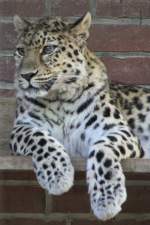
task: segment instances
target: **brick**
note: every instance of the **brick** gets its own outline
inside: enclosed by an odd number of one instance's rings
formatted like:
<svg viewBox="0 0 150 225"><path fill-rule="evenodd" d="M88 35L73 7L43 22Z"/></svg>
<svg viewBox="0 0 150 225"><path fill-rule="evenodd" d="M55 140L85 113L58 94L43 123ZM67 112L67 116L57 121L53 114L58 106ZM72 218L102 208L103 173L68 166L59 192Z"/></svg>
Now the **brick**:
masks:
<svg viewBox="0 0 150 225"><path fill-rule="evenodd" d="M65 4L63 0L51 0L51 11L53 16L66 16L64 17L71 16L80 16L85 14L85 12L89 10L89 4L87 0L80 0L76 1L72 0L65 0Z"/></svg>
<svg viewBox="0 0 150 225"><path fill-rule="evenodd" d="M150 69L150 57L139 57L120 59L108 57L103 57L102 60L106 66L108 73L109 79L113 81L114 82L128 84L150 84L150 77L149 73Z"/></svg>
<svg viewBox="0 0 150 225"><path fill-rule="evenodd" d="M15 95L15 91L13 90L1 90L0 88L0 97L6 97L7 98L16 96Z"/></svg>
<svg viewBox="0 0 150 225"><path fill-rule="evenodd" d="M150 27L148 26L135 26L123 25L125 26L117 25L119 26L113 25L105 25L107 26L101 25L93 25L91 29L91 34L89 40L89 46L92 50L97 51L115 51L113 52L121 51L126 52L135 51L150 51L149 37L150 35Z"/></svg>
<svg viewBox="0 0 150 225"><path fill-rule="evenodd" d="M76 185L68 192L67 193L57 197L54 196L52 199L52 211L55 212L66 212L64 213L71 212L73 213L78 212L82 213L86 212L89 212L90 210L90 206L89 197L87 193L86 187L84 186L78 186Z"/></svg>
<svg viewBox="0 0 150 225"><path fill-rule="evenodd" d="M123 1L117 0L96 0L96 16L99 17L138 17L149 17L150 15L150 1L148 0L121 0Z"/></svg>
<svg viewBox="0 0 150 225"><path fill-rule="evenodd" d="M3 170L5 171L0 171L0 180L28 180L28 181L32 180L36 180L35 173L32 171L20 171L22 170L18 171L13 170L15 171L12 170L10 171Z"/></svg>
<svg viewBox="0 0 150 225"><path fill-rule="evenodd" d="M0 219L0 224L3 225L30 225L28 224L32 225L30 224L35 225L64 225L67 223L64 221L45 221L41 219L35 219L29 218L31 219L23 218L18 218L14 219L13 218L9 219Z"/></svg>
<svg viewBox="0 0 150 225"><path fill-rule="evenodd" d="M150 194L149 196L150 190L150 186L139 186L133 185L135 186L128 186L127 188L128 198L127 196L127 201L124 203L122 212L125 213L125 212L132 213L150 213L150 205L149 207L150 199Z"/></svg>
<svg viewBox="0 0 150 225"><path fill-rule="evenodd" d="M0 188L0 213L25 213L43 213L45 209L45 194L43 190L39 187L35 186L18 186L12 185L14 186L9 186L1 185Z"/></svg>
<svg viewBox="0 0 150 225"><path fill-rule="evenodd" d="M127 181L130 180L139 180L139 182L142 182L143 180L147 181L145 180L149 181L150 179L150 173L137 173L131 172L133 173L127 173L125 174Z"/></svg>
<svg viewBox="0 0 150 225"><path fill-rule="evenodd" d="M0 34L1 32L0 39L0 50L11 50L15 48L16 42L16 33L15 31L12 23L0 23Z"/></svg>
<svg viewBox="0 0 150 225"><path fill-rule="evenodd" d="M134 219L119 220L113 219L108 221L104 223L104 222L97 220L93 220L83 219L77 220L77 219L73 221L72 221L71 225L92 225L90 224L95 225L105 225L103 224L110 225L126 225L124 224L131 225L148 225L150 224L150 220L139 220L139 222L136 218Z"/></svg>
<svg viewBox="0 0 150 225"><path fill-rule="evenodd" d="M15 69L15 65L14 61L12 57L0 57L0 81L13 81L14 79Z"/></svg>
<svg viewBox="0 0 150 225"><path fill-rule="evenodd" d="M15 14L19 14L21 16L42 16L44 13L45 8L44 3L45 5L45 0L25 0L27 1L21 0L4 0L0 1L0 16L14 16Z"/></svg>

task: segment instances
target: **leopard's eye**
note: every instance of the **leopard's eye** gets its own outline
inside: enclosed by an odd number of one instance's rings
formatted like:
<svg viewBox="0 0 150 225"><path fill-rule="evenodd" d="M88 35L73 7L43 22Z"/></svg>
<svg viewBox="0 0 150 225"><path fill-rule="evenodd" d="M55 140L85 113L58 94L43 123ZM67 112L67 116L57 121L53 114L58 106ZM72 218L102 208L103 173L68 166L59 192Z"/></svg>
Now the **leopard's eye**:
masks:
<svg viewBox="0 0 150 225"><path fill-rule="evenodd" d="M17 48L17 52L20 56L24 56L25 55L25 51L24 48L20 47Z"/></svg>
<svg viewBox="0 0 150 225"><path fill-rule="evenodd" d="M47 45L49 46L45 46L43 49L42 54L44 55L53 53L54 51L57 47L57 45Z"/></svg>

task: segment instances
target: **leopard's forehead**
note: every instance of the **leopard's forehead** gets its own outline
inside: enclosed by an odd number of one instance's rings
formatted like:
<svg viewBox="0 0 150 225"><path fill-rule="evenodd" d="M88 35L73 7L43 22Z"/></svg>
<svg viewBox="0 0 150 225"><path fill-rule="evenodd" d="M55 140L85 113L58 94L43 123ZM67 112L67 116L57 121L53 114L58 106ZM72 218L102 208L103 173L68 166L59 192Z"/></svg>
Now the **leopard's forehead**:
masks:
<svg viewBox="0 0 150 225"><path fill-rule="evenodd" d="M46 29L50 32L55 32L64 31L68 29L68 22L66 21L62 18L57 17L53 18L48 17L46 18L38 20L38 21L34 24L36 28L41 29Z"/></svg>
<svg viewBox="0 0 150 225"><path fill-rule="evenodd" d="M20 39L20 41L29 46L32 45L42 45L46 38L49 38L49 41L54 40L55 38L53 34L59 34L68 30L70 25L69 24L68 22L58 17L54 18L52 18L46 17L48 18L41 19L37 21L35 21L29 24L28 26L24 31Z"/></svg>

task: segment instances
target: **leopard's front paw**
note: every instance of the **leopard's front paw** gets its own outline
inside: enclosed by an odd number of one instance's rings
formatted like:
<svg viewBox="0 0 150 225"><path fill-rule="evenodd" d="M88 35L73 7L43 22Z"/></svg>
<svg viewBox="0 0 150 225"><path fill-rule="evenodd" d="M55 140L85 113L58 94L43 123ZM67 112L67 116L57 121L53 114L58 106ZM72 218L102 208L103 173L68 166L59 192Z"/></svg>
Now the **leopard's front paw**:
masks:
<svg viewBox="0 0 150 225"><path fill-rule="evenodd" d="M120 163L118 162L117 164L116 162L114 167L106 168L99 166L98 171L88 170L87 175L89 187L89 191L91 203L91 207L94 213L97 218L104 221L112 218L118 214L121 210L121 206L125 201L127 196L126 192L125 183L125 179Z"/></svg>
<svg viewBox="0 0 150 225"><path fill-rule="evenodd" d="M58 195L60 195L66 192L72 187L74 179L74 169L71 163L71 161L67 153L63 152L56 152L58 153L49 155L49 153L45 153L46 158L44 157L40 158L40 162L37 156L37 158L33 158L34 169L36 173L37 179L41 186L48 191L49 194Z"/></svg>
<svg viewBox="0 0 150 225"><path fill-rule="evenodd" d="M123 203L126 198L126 192L124 192L124 195L122 199L121 200L119 196L119 202L118 200L118 196L113 196L111 195L103 196L100 191L99 193L98 190L96 194L93 193L89 194L91 195L90 200L91 198L91 207L93 211L93 212L98 219L105 221L110 219L116 216L121 210L121 206L120 202L122 201Z"/></svg>

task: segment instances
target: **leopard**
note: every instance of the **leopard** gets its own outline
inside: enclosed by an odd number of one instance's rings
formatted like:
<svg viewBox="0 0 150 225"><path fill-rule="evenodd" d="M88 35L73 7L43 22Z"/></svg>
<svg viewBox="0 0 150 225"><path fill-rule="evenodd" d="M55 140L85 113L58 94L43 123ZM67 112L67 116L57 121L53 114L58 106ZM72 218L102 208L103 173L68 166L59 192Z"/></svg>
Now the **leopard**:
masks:
<svg viewBox="0 0 150 225"><path fill-rule="evenodd" d="M72 157L83 157L86 161L86 178L90 202L92 211L97 218L104 221L114 217L121 211L123 203L127 200L126 184L125 177L122 166L121 161L128 158L143 158L148 154L140 141L144 136L148 137L148 133L144 135L144 130L141 123L143 119L144 110L143 101L139 102L143 88L134 87L129 89L123 86L117 86L110 83L104 63L88 48L87 44L92 20L90 12L88 12L74 22L68 22L64 18L56 17L47 17L29 21L18 16L14 16L14 24L17 35L17 41L15 53L16 69L14 82L16 91L16 113L10 139L10 146L12 154L17 155L30 156L32 159L33 167L37 180L42 188L46 190L50 195L60 195L68 191L73 187L75 171L72 161ZM138 125L133 127L135 118L135 114L137 114ZM149 108L150 92L147 95L148 100L146 108Z"/></svg>

